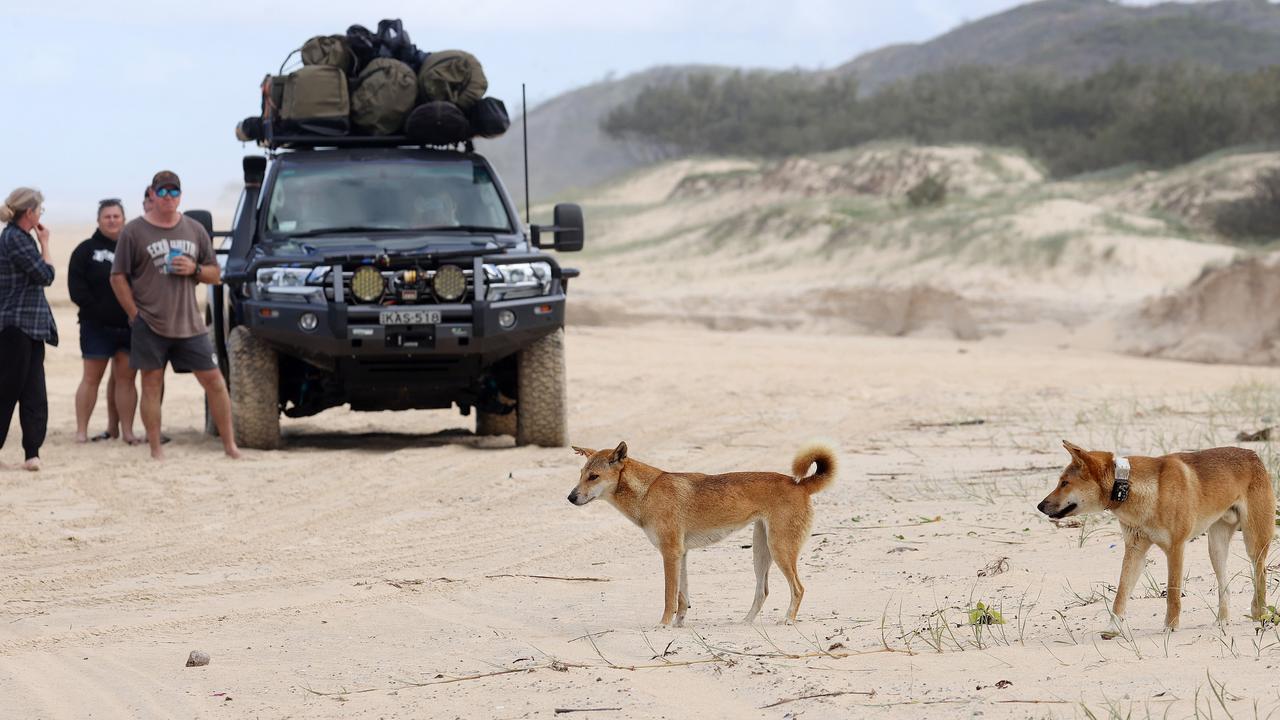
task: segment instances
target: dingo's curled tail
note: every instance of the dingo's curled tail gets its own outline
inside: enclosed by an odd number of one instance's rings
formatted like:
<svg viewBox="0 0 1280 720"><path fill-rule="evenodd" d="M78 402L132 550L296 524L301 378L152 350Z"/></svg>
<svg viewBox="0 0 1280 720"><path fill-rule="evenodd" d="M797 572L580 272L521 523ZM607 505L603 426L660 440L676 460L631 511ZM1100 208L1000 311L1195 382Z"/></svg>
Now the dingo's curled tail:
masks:
<svg viewBox="0 0 1280 720"><path fill-rule="evenodd" d="M794 459L792 467L792 474L795 481L803 487L810 495L824 490L834 481L837 465L835 454L829 447L817 443L803 448ZM804 475L812 464L816 464L816 469L813 475Z"/></svg>

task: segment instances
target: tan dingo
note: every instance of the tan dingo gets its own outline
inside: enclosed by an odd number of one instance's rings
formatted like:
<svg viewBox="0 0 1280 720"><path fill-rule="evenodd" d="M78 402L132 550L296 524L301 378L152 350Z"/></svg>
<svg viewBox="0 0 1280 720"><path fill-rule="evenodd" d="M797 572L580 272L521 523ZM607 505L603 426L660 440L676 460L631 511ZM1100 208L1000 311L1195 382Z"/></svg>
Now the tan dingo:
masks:
<svg viewBox="0 0 1280 720"><path fill-rule="evenodd" d="M1228 577L1226 573L1229 545L1236 530L1243 529L1245 549L1252 563L1253 593L1251 616L1258 620L1266 609L1266 558L1275 529L1276 505L1270 477L1257 454L1249 450L1231 447L1153 457L1118 458L1110 452L1087 451L1064 440L1073 462L1062 474L1056 488L1037 506L1040 511L1053 518L1110 510L1119 520L1125 542L1125 553L1113 607L1114 619L1122 621L1126 603L1141 572L1147 551L1154 543L1165 552L1168 562L1166 629L1177 629L1180 617L1184 549L1189 540L1207 531L1209 555L1218 581L1218 622L1225 623L1228 617Z"/></svg>
<svg viewBox="0 0 1280 720"><path fill-rule="evenodd" d="M808 537L812 513L809 496L827 487L834 480L836 461L832 450L818 445L803 449L794 459L791 476L770 472L744 472L710 475L695 473L668 473L628 457L625 441L612 450L598 451L574 447L576 452L589 458L582 470L580 480L567 499L578 506L602 497L644 530L664 559L665 593L661 624L682 626L689 603L686 561L687 549L707 546L754 522L753 546L756 589L754 601L743 622L752 622L768 594L767 578L771 564L775 561L791 587L791 599L785 622L794 622L804 591L796 570L800 550ZM817 464L813 475L804 475L811 465Z"/></svg>

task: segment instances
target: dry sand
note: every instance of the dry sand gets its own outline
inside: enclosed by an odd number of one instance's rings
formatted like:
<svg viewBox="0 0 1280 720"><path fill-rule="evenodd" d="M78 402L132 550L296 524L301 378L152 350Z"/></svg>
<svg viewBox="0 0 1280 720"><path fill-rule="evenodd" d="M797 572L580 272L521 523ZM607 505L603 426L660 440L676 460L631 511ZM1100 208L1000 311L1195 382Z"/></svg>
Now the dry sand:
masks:
<svg viewBox="0 0 1280 720"><path fill-rule="evenodd" d="M565 501L580 465L569 450L526 448L470 436L465 419L449 413L357 414L339 410L286 424L287 448L226 461L216 440L202 436L198 387L189 377L169 377L164 423L174 439L164 464L151 463L142 448L73 444L72 398L80 374L74 317L60 282L53 295L65 343L48 357L52 426L44 473L0 472L0 698L1 717L400 718L552 717L558 709L617 708L567 717L1069 717L1116 712L1178 717L1207 712L1264 716L1280 702L1274 687L1280 636L1243 618L1249 592L1240 542L1232 546L1232 622L1222 631L1212 621L1213 580L1203 540L1190 548L1182 631L1161 633L1163 557L1155 550L1130 611L1131 637L1100 640L1122 552L1116 526L1102 517L1080 528L1058 528L1033 510L1065 461L1059 441L1148 453L1232 443L1236 432L1275 423L1280 369L1192 364L1003 339L889 338L759 329L723 333L686 325L578 325L567 333L573 443L597 448L626 439L634 456L669 470L786 469L800 443L820 436L838 448L843 464L836 486L815 498L814 535L800 562L807 592L796 627L774 625L787 601L778 573L758 626L741 625L753 589L748 531L690 555L692 606L685 629L660 628L660 560L641 532L603 502L578 509ZM964 612L979 601L998 607L1007 623L976 634ZM604 259L574 290L603 296L611 283ZM20 460L16 424L0 461ZM207 667L184 668L190 650L212 656ZM76 233L61 233L60 252L69 253ZM1272 462L1271 444L1250 444Z"/></svg>

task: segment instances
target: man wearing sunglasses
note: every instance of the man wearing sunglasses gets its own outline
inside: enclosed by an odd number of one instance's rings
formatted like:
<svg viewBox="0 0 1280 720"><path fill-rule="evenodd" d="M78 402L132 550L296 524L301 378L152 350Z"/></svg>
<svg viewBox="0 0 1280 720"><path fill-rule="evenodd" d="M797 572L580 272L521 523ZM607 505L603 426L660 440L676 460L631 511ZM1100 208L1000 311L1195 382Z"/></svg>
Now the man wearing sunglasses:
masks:
<svg viewBox="0 0 1280 720"><path fill-rule="evenodd" d="M192 371L203 388L227 456L237 459L241 454L234 440L229 395L195 297L198 283L219 284L220 272L209 235L199 223L179 213L181 185L177 174L163 170L154 176L147 192L151 203L144 215L126 224L118 239L111 279L112 288L131 322L130 364L142 373L141 413L153 459L163 460L161 428L161 399L166 364L176 371Z"/></svg>

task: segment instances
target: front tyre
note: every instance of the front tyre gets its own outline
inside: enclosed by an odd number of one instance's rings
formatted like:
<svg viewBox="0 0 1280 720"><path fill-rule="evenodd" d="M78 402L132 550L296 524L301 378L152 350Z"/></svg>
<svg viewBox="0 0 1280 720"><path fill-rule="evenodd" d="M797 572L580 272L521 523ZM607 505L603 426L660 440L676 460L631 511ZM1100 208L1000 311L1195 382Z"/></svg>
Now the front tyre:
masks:
<svg viewBox="0 0 1280 720"><path fill-rule="evenodd" d="M239 446L257 449L278 449L281 445L280 423L278 358L276 352L260 340L252 336L244 325L231 329L228 340L228 354L230 362L230 391L235 439Z"/></svg>
<svg viewBox="0 0 1280 720"><path fill-rule="evenodd" d="M559 328L553 333L541 338L519 353L517 373L518 391L516 418L516 445L536 445L548 447L562 447L568 445L566 384L564 354L564 328Z"/></svg>

